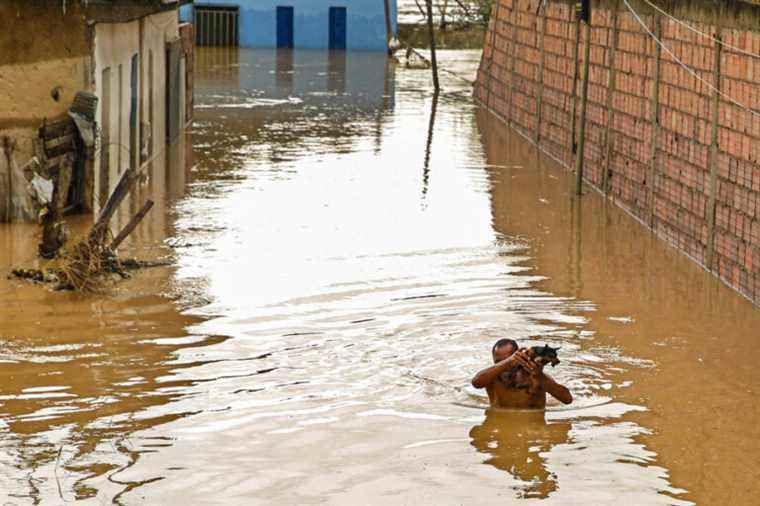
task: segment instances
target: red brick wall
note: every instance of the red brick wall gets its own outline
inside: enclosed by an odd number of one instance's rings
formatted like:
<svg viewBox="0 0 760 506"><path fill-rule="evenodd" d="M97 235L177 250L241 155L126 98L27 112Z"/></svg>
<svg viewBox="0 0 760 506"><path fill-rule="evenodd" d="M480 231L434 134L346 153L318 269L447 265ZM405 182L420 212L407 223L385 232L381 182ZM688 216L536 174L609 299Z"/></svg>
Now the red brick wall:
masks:
<svg viewBox="0 0 760 506"><path fill-rule="evenodd" d="M720 48L720 90L731 98L759 112L755 115L733 104L725 96L718 99L715 156L711 156L715 91L695 78L655 43L628 10L615 11L597 6L592 12L590 63L586 124L584 178L661 237L707 268L756 304L760 304L760 86L760 59L741 54L725 45ZM552 0L539 9L540 0L502 0L494 4L475 89L475 98L568 169L575 165L573 132L579 130L581 78L575 79L576 24L572 5ZM647 14L641 18L674 54L712 85L716 77L714 42L664 17ZM702 32L721 35L723 42L760 55L760 32L728 28L730 20L722 19L723 29L697 22L689 23ZM657 121L653 123L655 72L659 60ZM578 75L583 65L583 27L578 48ZM711 200L712 169L715 173L716 196ZM711 238L715 247L712 259L707 266ZM611 88L610 69L615 68L614 83ZM714 201L714 226L709 211ZM613 26L617 26L617 45L615 41Z"/></svg>

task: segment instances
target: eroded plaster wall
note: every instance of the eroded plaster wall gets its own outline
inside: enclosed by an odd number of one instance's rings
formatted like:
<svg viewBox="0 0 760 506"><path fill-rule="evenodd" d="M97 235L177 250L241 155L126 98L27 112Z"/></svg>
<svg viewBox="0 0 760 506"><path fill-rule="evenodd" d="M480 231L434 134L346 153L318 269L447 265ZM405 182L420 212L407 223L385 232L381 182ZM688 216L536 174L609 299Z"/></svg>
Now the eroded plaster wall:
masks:
<svg viewBox="0 0 760 506"><path fill-rule="evenodd" d="M0 31L0 222L16 220L34 220L35 208L26 189L28 183L22 170L34 154L33 142L43 121L59 117L66 113L78 91L89 89L90 81L91 58L84 15L75 4L65 12L47 2L33 2L18 0L3 0L0 4L0 17L4 29Z"/></svg>

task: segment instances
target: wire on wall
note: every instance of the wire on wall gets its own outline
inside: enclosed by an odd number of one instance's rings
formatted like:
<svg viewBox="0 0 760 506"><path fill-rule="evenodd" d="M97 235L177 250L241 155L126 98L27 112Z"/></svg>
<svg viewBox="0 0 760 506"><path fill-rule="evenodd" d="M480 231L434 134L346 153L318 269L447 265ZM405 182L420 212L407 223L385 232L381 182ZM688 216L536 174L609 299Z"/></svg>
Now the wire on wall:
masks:
<svg viewBox="0 0 760 506"><path fill-rule="evenodd" d="M705 32L701 31L685 22L673 16L648 0L643 0L645 3L658 12L669 19L683 26L687 29L705 38L713 40L714 42L741 54L755 58L760 58L760 54L753 53L727 43Z"/></svg>
<svg viewBox="0 0 760 506"><path fill-rule="evenodd" d="M676 56L674 52L655 35L641 18L639 14L632 8L628 0L622 0L633 16L642 27L649 35L674 61L691 75L710 89L718 94L734 105L760 118L760 112L753 109L734 99L730 96L716 87L708 81L703 78L692 68L687 65L680 59Z"/></svg>

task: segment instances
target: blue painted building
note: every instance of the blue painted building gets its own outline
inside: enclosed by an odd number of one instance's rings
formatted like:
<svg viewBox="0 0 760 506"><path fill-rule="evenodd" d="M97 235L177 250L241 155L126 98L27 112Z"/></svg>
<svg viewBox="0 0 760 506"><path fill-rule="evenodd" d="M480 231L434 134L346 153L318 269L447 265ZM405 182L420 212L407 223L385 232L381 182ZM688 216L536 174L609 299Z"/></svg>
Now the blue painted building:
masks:
<svg viewBox="0 0 760 506"><path fill-rule="evenodd" d="M209 45L260 47L320 48L386 51L390 39L397 36L397 0L198 0L192 5L183 6L181 13L182 19L195 23L196 43L201 46Z"/></svg>

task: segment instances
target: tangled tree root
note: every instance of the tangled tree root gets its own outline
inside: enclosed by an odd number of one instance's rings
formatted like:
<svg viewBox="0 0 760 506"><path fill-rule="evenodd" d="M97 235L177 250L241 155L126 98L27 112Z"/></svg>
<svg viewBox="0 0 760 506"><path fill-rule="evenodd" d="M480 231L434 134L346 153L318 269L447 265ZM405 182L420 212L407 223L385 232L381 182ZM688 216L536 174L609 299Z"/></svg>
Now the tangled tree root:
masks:
<svg viewBox="0 0 760 506"><path fill-rule="evenodd" d="M75 290L82 292L95 292L101 290L112 275L117 275L123 279L129 277L128 270L165 265L170 265L165 261L146 262L134 259L120 260L115 251L126 237L130 234L155 204L149 199L119 233L116 237L112 239L108 226L110 220L120 203L128 195L137 179L137 172L133 169L128 169L123 173L88 234L69 250L62 253L54 260L56 267L43 271L35 269L13 269L11 277L47 283L55 283L57 289ZM57 245L51 256L55 256L61 245Z"/></svg>
<svg viewBox="0 0 760 506"><path fill-rule="evenodd" d="M116 274L123 278L129 277L114 251L104 245L106 241L90 236L77 243L71 250L64 253L60 261L59 274L62 284L69 286L74 290L85 292L91 292L98 291L103 285L105 280L109 274Z"/></svg>
<svg viewBox="0 0 760 506"><path fill-rule="evenodd" d="M93 255L93 250L84 246L80 243L72 253L66 254L57 262L57 266L43 269L33 269L17 268L13 269L8 277L26 280L36 283L50 285L56 290L67 290L94 293L102 291L111 280L116 276L120 279L125 279L131 277L129 272L140 269L172 265L170 261L166 260L146 261L133 258L119 259L111 250L105 250Z"/></svg>
<svg viewBox="0 0 760 506"><path fill-rule="evenodd" d="M122 280L130 277L129 271L145 268L171 265L167 260L145 261L132 258L120 259L112 248L106 245L108 241L108 234L102 235L88 235L69 250L62 252L58 258L51 262L51 266L44 269L29 269L17 268L12 270L9 277L28 280L38 283L51 284L57 290L69 290L92 293L101 291L116 276Z"/></svg>
<svg viewBox="0 0 760 506"><path fill-rule="evenodd" d="M132 270L171 264L167 261L142 261L135 259L129 259L121 260L110 247L105 246L103 242L88 238L77 244L70 253L65 254L63 258L64 262L59 270L61 281L79 291L88 292L95 291L101 287L105 278L111 274L115 274L124 279L130 277L128 270Z"/></svg>

